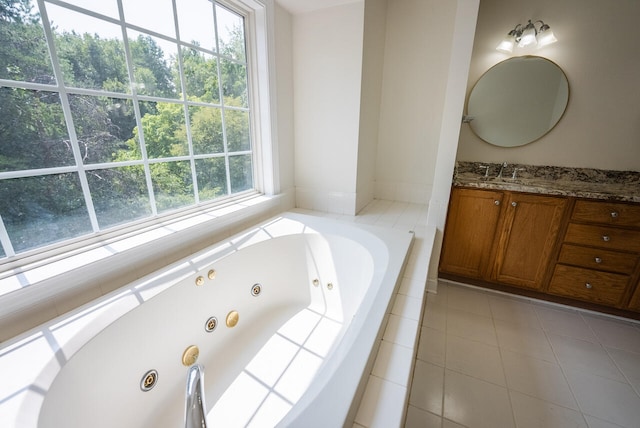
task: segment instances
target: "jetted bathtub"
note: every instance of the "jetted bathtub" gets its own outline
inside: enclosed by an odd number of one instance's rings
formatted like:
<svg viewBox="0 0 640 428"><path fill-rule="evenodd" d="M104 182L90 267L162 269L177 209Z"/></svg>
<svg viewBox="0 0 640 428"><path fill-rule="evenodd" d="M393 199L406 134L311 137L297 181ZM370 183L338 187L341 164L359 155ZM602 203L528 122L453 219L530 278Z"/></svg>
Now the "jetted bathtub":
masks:
<svg viewBox="0 0 640 428"><path fill-rule="evenodd" d="M209 427L339 427L350 421L367 378L413 236L409 231L386 229L287 212L156 273L18 337L0 349L0 426L25 428L148 427L183 427L187 368L195 361L204 366L204 386Z"/></svg>

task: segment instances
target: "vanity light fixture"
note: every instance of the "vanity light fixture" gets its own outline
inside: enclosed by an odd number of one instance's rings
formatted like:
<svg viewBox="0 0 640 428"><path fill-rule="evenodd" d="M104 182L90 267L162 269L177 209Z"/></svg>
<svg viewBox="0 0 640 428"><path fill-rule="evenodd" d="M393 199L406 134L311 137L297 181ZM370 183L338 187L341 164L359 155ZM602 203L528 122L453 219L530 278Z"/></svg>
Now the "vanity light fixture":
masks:
<svg viewBox="0 0 640 428"><path fill-rule="evenodd" d="M540 20L533 22L529 19L528 22L525 26L518 24L507 35L496 48L497 50L508 53L512 53L515 45L522 48L528 46L535 45L539 48L555 42L557 41L557 39L548 25ZM535 26L539 23L539 27Z"/></svg>

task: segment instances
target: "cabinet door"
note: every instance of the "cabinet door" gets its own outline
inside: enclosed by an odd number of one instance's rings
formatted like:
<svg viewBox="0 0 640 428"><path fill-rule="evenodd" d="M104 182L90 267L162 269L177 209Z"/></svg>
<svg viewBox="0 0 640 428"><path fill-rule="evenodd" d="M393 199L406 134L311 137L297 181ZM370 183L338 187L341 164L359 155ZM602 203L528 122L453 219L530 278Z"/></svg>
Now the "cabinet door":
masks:
<svg viewBox="0 0 640 428"><path fill-rule="evenodd" d="M505 200L505 209L504 220L501 225L501 233L496 254L493 277L496 281L507 284L532 289L540 289L544 284L566 205L566 198L514 193Z"/></svg>
<svg viewBox="0 0 640 428"><path fill-rule="evenodd" d="M495 235L502 205L503 193L498 191L454 188L452 194L448 213L440 262L440 271L472 278L481 278L487 276L491 250L495 243Z"/></svg>

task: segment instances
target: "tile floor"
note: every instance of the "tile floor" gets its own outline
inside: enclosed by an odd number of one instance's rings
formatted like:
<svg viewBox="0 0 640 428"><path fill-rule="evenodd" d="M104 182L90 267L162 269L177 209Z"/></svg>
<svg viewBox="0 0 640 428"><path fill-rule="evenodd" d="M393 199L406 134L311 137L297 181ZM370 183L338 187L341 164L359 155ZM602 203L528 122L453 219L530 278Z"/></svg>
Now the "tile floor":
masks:
<svg viewBox="0 0 640 428"><path fill-rule="evenodd" d="M440 281L438 294L428 294L423 320L405 428L489 428L530 427L559 428L579 427L590 428L640 428L640 324L541 302Z"/></svg>

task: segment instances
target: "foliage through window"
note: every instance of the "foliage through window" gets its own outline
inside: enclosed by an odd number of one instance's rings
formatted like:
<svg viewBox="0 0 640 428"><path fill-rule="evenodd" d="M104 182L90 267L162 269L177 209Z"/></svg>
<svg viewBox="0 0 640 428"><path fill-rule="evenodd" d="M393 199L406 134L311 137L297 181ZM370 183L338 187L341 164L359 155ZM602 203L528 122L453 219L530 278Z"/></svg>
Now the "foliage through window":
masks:
<svg viewBox="0 0 640 428"><path fill-rule="evenodd" d="M253 189L253 157L249 107L244 17L213 0L156 0L150 2L135 0L43 0L0 0L0 244L0 258L98 231Z"/></svg>

